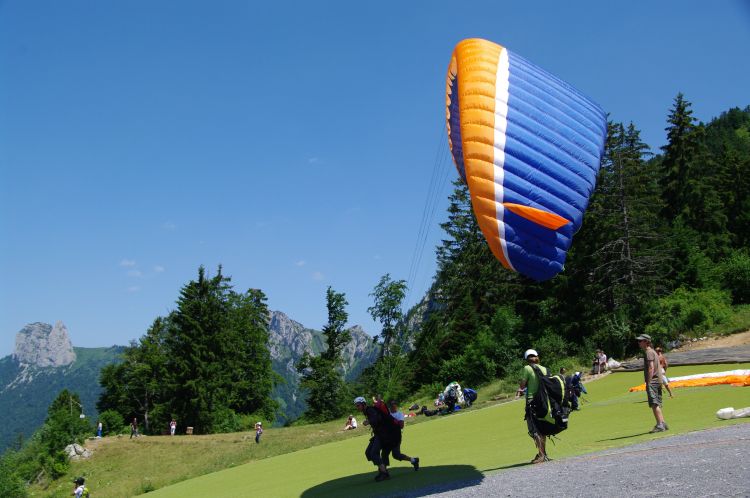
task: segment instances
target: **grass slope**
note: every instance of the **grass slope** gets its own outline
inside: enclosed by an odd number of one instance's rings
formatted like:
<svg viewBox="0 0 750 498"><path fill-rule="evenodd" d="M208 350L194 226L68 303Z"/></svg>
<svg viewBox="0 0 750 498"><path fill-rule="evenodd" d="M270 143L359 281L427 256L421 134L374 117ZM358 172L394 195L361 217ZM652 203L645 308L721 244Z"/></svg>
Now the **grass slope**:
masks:
<svg viewBox="0 0 750 498"><path fill-rule="evenodd" d="M374 467L365 461L363 454L367 441L366 433L335 433L342 423L267 430L261 445L255 445L249 433L210 436L142 438L136 441L113 438L103 441L91 460L74 464L71 473L86 475L93 491L102 496L130 496L172 483L177 483L148 494L155 497L221 496L231 497L342 496L372 496L460 480L481 480L485 474L524 464L536 453L532 441L527 435L520 402L511 402L445 417L436 417L409 424L404 435L403 452L421 458L422 468L416 474L407 463L394 463L391 481L373 483ZM590 393L582 411L572 414L570 426L548 450L553 459L627 445L645 440L744 421L720 421L714 416L717 409L728 406L741 407L750 405L750 391L746 388L722 386L676 390L676 398L665 400L665 414L671 430L661 435L646 434L655 422L642 393L628 393L627 389L642 380L642 373L617 373L587 385ZM669 370L672 376L740 368L750 368L750 364L676 367ZM71 492L67 483L45 491L35 489L34 496L65 496ZM191 479L190 477L208 472L212 473Z"/></svg>

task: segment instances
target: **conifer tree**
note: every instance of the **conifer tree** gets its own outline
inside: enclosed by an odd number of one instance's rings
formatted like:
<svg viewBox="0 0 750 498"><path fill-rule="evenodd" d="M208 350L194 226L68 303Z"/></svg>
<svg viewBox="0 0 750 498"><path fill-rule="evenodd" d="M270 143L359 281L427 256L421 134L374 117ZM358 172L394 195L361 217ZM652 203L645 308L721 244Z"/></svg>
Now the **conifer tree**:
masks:
<svg viewBox="0 0 750 498"><path fill-rule="evenodd" d="M662 172L660 183L665 204L662 213L663 217L668 220L673 220L682 213L687 204L686 194L690 163L698 148L695 120L692 115L691 105L680 92L676 97L668 118L667 137L668 143L661 148L664 153L661 166Z"/></svg>
<svg viewBox="0 0 750 498"><path fill-rule="evenodd" d="M632 123L626 128L621 124L610 123L608 139L600 179L600 217L598 225L600 245L594 253L592 273L599 284L599 297L605 297L610 312L625 306L632 306L642 300L654 297L664 275L667 254L664 248L665 238L660 235L658 213L662 207L656 173L652 164L644 160L648 153L648 148L640 139L640 133Z"/></svg>
<svg viewBox="0 0 750 498"><path fill-rule="evenodd" d="M351 339L350 332L344 328L348 319L348 313L344 310L347 303L344 293L339 293L328 287L326 297L328 316L328 321L323 330L326 339L327 349L317 356L313 356L306 352L296 367L302 375L300 386L307 391L307 409L304 416L307 421L318 422L332 420L343 415L350 397L341 372L342 360L341 355L343 348Z"/></svg>

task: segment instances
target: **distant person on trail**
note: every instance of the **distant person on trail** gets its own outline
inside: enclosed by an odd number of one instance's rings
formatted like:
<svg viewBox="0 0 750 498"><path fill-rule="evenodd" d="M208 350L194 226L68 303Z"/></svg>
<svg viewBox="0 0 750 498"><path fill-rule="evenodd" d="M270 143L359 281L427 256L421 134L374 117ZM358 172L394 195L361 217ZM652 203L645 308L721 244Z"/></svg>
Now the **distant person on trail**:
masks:
<svg viewBox="0 0 750 498"><path fill-rule="evenodd" d="M651 337L646 334L640 334L636 339L640 348L644 351L644 378L648 403L652 410L656 421L656 426L649 432L653 433L662 432L668 430L668 426L664 419L662 409L662 372L657 353L651 346Z"/></svg>
<svg viewBox="0 0 750 498"><path fill-rule="evenodd" d="M669 385L669 380L666 374L666 371L668 367L668 362L666 357L663 353L663 349L661 347L657 347L655 350L658 356L660 365L662 370L662 377L663 385L667 390L669 394L670 398L673 398L673 393Z"/></svg>
<svg viewBox="0 0 750 498"><path fill-rule="evenodd" d="M349 415L344 430L352 430L357 428L357 423L356 419L353 415Z"/></svg>
<svg viewBox="0 0 750 498"><path fill-rule="evenodd" d="M170 435L173 436L175 435L176 429L177 423L176 425L176 421L173 417L169 425L170 431Z"/></svg>
<svg viewBox="0 0 750 498"><path fill-rule="evenodd" d="M360 396L354 399L354 403L358 411L363 414L364 418L363 424L371 426L372 432L372 436L365 452L366 458L378 467L379 471L374 480L379 482L390 478L387 468L387 460L388 454L393 448L397 441L399 430L397 426L390 420L386 419L386 415L379 409L374 406L367 405L365 398Z"/></svg>
<svg viewBox="0 0 750 498"><path fill-rule="evenodd" d="M523 369L522 376L517 393L517 397L521 396L525 389L526 394L525 419L527 422L528 433L533 439L537 449L537 455L532 459L530 463L535 464L541 463L549 460L546 453L546 435L541 432L538 427L530 404L539 388L539 381L533 368L532 365L537 365L543 374L547 376L547 369L539 364L539 360L538 353L532 349L528 349L524 354L524 358L528 363Z"/></svg>
<svg viewBox="0 0 750 498"><path fill-rule="evenodd" d="M419 470L419 457L410 457L402 453L401 452L400 447L402 440L402 432L403 432L405 416L398 408L398 406L395 400L390 400L388 404L388 409L393 420L399 428L397 440L392 449L392 453L395 458L400 461L409 461L413 466L415 471Z"/></svg>
<svg viewBox="0 0 750 498"><path fill-rule="evenodd" d="M103 428L102 423L103 422L99 421L97 423L97 438L101 438L102 436L102 430Z"/></svg>
<svg viewBox="0 0 750 498"><path fill-rule="evenodd" d="M131 431L130 438L131 439L134 437L139 437L138 428L137 418L134 417L131 423L130 422L130 427Z"/></svg>
<svg viewBox="0 0 750 498"><path fill-rule="evenodd" d="M259 444L261 437L263 433L262 423L260 421L255 423L255 433L256 431L255 440L256 444Z"/></svg>

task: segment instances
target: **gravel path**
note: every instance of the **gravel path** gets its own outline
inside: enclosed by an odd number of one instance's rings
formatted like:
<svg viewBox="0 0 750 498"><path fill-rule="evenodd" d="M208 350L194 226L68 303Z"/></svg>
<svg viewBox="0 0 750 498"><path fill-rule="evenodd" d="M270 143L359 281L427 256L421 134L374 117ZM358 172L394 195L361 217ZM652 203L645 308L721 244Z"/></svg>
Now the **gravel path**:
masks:
<svg viewBox="0 0 750 498"><path fill-rule="evenodd" d="M401 496L416 497L428 496L443 497L557 497L592 496L609 498L628 496L666 496L695 497L712 496L750 497L750 422L723 428L696 432L659 439L627 447L593 453L538 465L526 465L487 476L480 482L466 482L425 489Z"/></svg>

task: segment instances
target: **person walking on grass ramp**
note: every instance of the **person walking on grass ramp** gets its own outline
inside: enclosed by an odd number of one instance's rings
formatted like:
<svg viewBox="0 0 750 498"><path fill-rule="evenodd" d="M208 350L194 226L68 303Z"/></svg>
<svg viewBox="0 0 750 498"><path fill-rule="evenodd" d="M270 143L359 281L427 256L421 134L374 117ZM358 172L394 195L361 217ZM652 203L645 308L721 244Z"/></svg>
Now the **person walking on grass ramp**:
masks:
<svg viewBox="0 0 750 498"><path fill-rule="evenodd" d="M365 451L366 458L378 467L378 473L375 477L375 481L379 482L391 478L387 470L388 460L388 455L398 443L398 438L400 430L382 411L374 406L368 405L364 397L359 397L355 398L354 403L358 411L363 414L364 420L362 424L371 426L372 436Z"/></svg>
<svg viewBox="0 0 750 498"><path fill-rule="evenodd" d="M405 417L403 413L398 408L398 403L394 400L390 400L387 407L388 415L392 420L390 421L398 427L398 435L397 440L393 446L392 453L395 458L400 461L409 461L414 468L415 472L419 470L419 457L411 457L401 452L402 432L403 432ZM382 410L386 405L382 405L383 408L379 407Z"/></svg>
<svg viewBox="0 0 750 498"><path fill-rule="evenodd" d="M546 435L542 434L536 422L536 418L531 407L531 403L539 388L539 381L533 367L536 366L544 375L548 375L546 367L539 365L539 360L538 353L532 349L528 349L524 354L524 358L528 364L523 368L522 377L517 395L520 395L525 390L526 394L525 417L527 424L528 433L533 440L537 449L537 455L532 459L531 463L535 464L544 462L549 460L546 453Z"/></svg>
<svg viewBox="0 0 750 498"><path fill-rule="evenodd" d="M528 432L534 441L537 449L537 454L531 462L533 464L541 463L549 460L546 451L546 437L551 437L567 429L570 410L569 394L565 387L565 381L561 375L548 375L547 368L540 365L538 353L532 349L528 349L523 355L528 364L524 367L518 393L519 397L526 390L525 419L527 423Z"/></svg>

